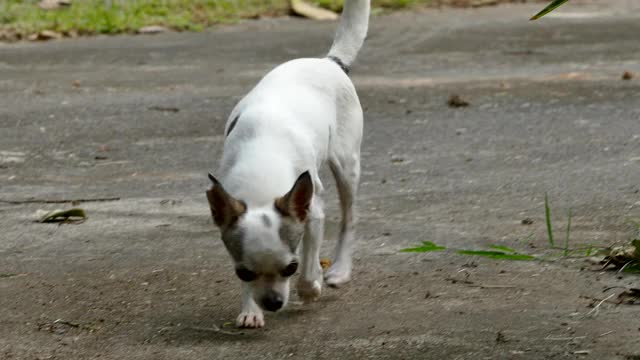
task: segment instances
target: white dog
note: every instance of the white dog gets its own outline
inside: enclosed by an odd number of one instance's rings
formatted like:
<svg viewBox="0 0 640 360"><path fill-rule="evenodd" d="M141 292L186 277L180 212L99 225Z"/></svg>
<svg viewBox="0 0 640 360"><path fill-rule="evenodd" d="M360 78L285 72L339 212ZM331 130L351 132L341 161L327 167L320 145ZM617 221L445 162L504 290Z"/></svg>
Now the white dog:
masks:
<svg viewBox="0 0 640 360"><path fill-rule="evenodd" d="M363 129L363 114L355 89L347 74L366 36L370 9L369 0L346 0L334 42L326 58L307 58L290 61L278 66L264 77L251 92L240 101L231 113L225 128L226 137L218 180L210 174L213 184L207 195L214 221L221 231L223 241L234 262L237 276L243 281L242 310L237 319L237 326L253 328L264 326L263 310L276 311L286 305L289 294L289 279L298 269L297 249L301 238L303 243L301 273L297 285L298 294L305 302L315 300L320 296L323 279L319 258L319 251L324 235L324 212L320 195L323 189L318 173L321 166L327 162L336 181L342 210L341 229L332 265L323 276L328 286L338 286L350 280L352 264L351 256L354 239L354 205L360 172L360 148Z"/></svg>

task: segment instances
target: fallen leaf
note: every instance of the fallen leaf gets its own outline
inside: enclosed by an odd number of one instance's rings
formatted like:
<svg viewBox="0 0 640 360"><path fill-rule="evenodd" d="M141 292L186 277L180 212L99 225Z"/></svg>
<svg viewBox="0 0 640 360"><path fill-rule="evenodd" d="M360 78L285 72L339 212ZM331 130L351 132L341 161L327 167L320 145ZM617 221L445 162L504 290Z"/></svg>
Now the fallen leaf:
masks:
<svg viewBox="0 0 640 360"><path fill-rule="evenodd" d="M317 7L313 5L307 3L301 0L291 0L290 4L293 13L300 16L314 20L338 20L338 15L332 11Z"/></svg>
<svg viewBox="0 0 640 360"><path fill-rule="evenodd" d="M42 223L63 222L77 222L86 219L86 215L83 209L79 208L74 208L67 210L57 210L49 211L39 210L35 213L38 217L37 221Z"/></svg>
<svg viewBox="0 0 640 360"><path fill-rule="evenodd" d="M449 107L456 108L462 107L466 107L470 105L470 103L465 100L463 100L460 96L456 94L452 94L449 98L447 103Z"/></svg>
<svg viewBox="0 0 640 360"><path fill-rule="evenodd" d="M324 270L328 269L331 265L331 260L326 258L322 258L321 260L320 258L320 264L322 269Z"/></svg>
<svg viewBox="0 0 640 360"><path fill-rule="evenodd" d="M155 25L151 25L149 26L145 26L141 28L137 31L139 34L154 34L161 33L169 31L169 29L163 26Z"/></svg>
<svg viewBox="0 0 640 360"><path fill-rule="evenodd" d="M156 106L152 106L148 108L150 110L166 112L173 112L175 113L180 111L180 109L176 107L172 107Z"/></svg>
<svg viewBox="0 0 640 360"><path fill-rule="evenodd" d="M636 288L632 288L627 290L626 290L618 295L618 303L622 304L631 305L640 305L640 289Z"/></svg>
<svg viewBox="0 0 640 360"><path fill-rule="evenodd" d="M60 39L64 36L63 35L57 32L49 30L44 30L37 33L29 35L27 40L34 41L44 41L56 39Z"/></svg>
<svg viewBox="0 0 640 360"><path fill-rule="evenodd" d="M38 3L38 7L45 10L53 10L58 9L62 7L66 7L71 6L71 1L69 0L42 0Z"/></svg>

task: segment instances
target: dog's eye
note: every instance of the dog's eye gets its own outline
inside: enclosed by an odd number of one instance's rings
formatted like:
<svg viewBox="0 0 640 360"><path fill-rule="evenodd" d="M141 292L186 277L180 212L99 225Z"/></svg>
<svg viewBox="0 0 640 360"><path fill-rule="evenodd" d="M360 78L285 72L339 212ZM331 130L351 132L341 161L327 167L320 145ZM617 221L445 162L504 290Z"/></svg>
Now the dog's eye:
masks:
<svg viewBox="0 0 640 360"><path fill-rule="evenodd" d="M289 277L293 275L296 271L298 266L298 263L294 261L295 262L292 262L284 268L281 272L281 276L285 277Z"/></svg>
<svg viewBox="0 0 640 360"><path fill-rule="evenodd" d="M258 275L254 272L243 267L240 267L236 269L236 274L241 280L246 282L250 282L256 279Z"/></svg>

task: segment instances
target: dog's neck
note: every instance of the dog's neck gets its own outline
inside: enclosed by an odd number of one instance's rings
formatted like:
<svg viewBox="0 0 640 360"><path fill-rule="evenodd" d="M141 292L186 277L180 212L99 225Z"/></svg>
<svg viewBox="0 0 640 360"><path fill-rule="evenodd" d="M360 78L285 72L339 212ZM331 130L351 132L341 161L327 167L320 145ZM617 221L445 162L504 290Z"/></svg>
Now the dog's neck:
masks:
<svg viewBox="0 0 640 360"><path fill-rule="evenodd" d="M244 143L244 149L235 155L233 162L223 165L223 170L222 184L229 193L236 198L243 201L252 207L271 205L275 199L284 195L289 191L297 176L292 159L276 149L260 146L260 144L250 144ZM262 149L253 148L253 145Z"/></svg>

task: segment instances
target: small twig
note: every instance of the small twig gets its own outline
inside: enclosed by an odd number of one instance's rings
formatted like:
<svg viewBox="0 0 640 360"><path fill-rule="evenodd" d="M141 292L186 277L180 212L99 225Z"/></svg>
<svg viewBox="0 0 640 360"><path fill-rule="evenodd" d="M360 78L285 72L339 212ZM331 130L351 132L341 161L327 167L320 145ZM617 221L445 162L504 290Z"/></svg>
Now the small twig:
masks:
<svg viewBox="0 0 640 360"><path fill-rule="evenodd" d="M605 292L607 292L609 290L619 288L626 289L626 287L622 286L611 286L606 288L602 291Z"/></svg>
<svg viewBox="0 0 640 360"><path fill-rule="evenodd" d="M180 111L180 109L176 107L155 106L154 106L152 106L148 108L148 110L152 110L164 112L173 112L175 113Z"/></svg>
<svg viewBox="0 0 640 360"><path fill-rule="evenodd" d="M0 273L0 279L5 278L12 278L19 277L28 276L28 273L14 274L16 273Z"/></svg>
<svg viewBox="0 0 640 360"><path fill-rule="evenodd" d="M616 295L614 294L612 294L606 298L602 300L588 313L587 312L587 316L592 315L590 314L594 313L594 317L598 315L599 311L599 307L606 301Z"/></svg>
<svg viewBox="0 0 640 360"><path fill-rule="evenodd" d="M609 331L604 333L599 335L599 337L602 337L610 334L614 332L613 331Z"/></svg>
<svg viewBox="0 0 640 360"><path fill-rule="evenodd" d="M619 269L617 273L621 273L627 266L635 262L635 260L632 260L626 263Z"/></svg>
<svg viewBox="0 0 640 360"><path fill-rule="evenodd" d="M568 337L550 337L548 336L544 338L544 340L553 341L571 341L581 339L585 339L586 337L587 336Z"/></svg>
<svg viewBox="0 0 640 360"><path fill-rule="evenodd" d="M80 327L80 324L71 322L70 321L66 321L61 319L58 319L53 322L55 324L59 324L66 325L71 327L78 328Z"/></svg>
<svg viewBox="0 0 640 360"><path fill-rule="evenodd" d="M66 203L71 203L94 202L99 202L116 201L120 200L120 197L112 197L108 198L100 198L78 199L60 199L56 200L44 199L15 200L8 200L0 199L0 203L4 203L18 205L22 204L39 203L49 204Z"/></svg>
<svg viewBox="0 0 640 360"><path fill-rule="evenodd" d="M485 288L489 289L494 288L498 289L503 288L515 288L518 286L510 285L503 285L479 284L467 284L468 286L473 287Z"/></svg>
<svg viewBox="0 0 640 360"><path fill-rule="evenodd" d="M609 259L602 267L599 271L606 270L607 267L611 264L612 260L613 259Z"/></svg>
<svg viewBox="0 0 640 360"><path fill-rule="evenodd" d="M579 351L574 351L573 354L580 355L587 355L591 353L591 351L589 350L577 350Z"/></svg>
<svg viewBox="0 0 640 360"><path fill-rule="evenodd" d="M569 248L570 251L575 251L591 249L605 249L609 247L603 246L583 246L585 247L581 247ZM565 247L555 246L554 247L550 247L550 249L563 250L564 248Z"/></svg>
<svg viewBox="0 0 640 360"><path fill-rule="evenodd" d="M550 216L550 209L548 199L548 194L545 192L544 198L545 216L547 230L548 236L548 240L551 247L554 247L555 245L553 234L551 221Z"/></svg>
<svg viewBox="0 0 640 360"><path fill-rule="evenodd" d="M205 327L191 326L186 328L188 329L198 331L213 332L217 332L222 334L231 335L241 335L244 333L240 332L231 332L220 329L217 325L212 325L212 327Z"/></svg>
<svg viewBox="0 0 640 360"><path fill-rule="evenodd" d="M445 280L448 281L452 282L453 284L458 283L460 283L470 285L474 284L473 282L466 279L462 280L451 277L446 277ZM468 276L467 277L468 279Z"/></svg>

